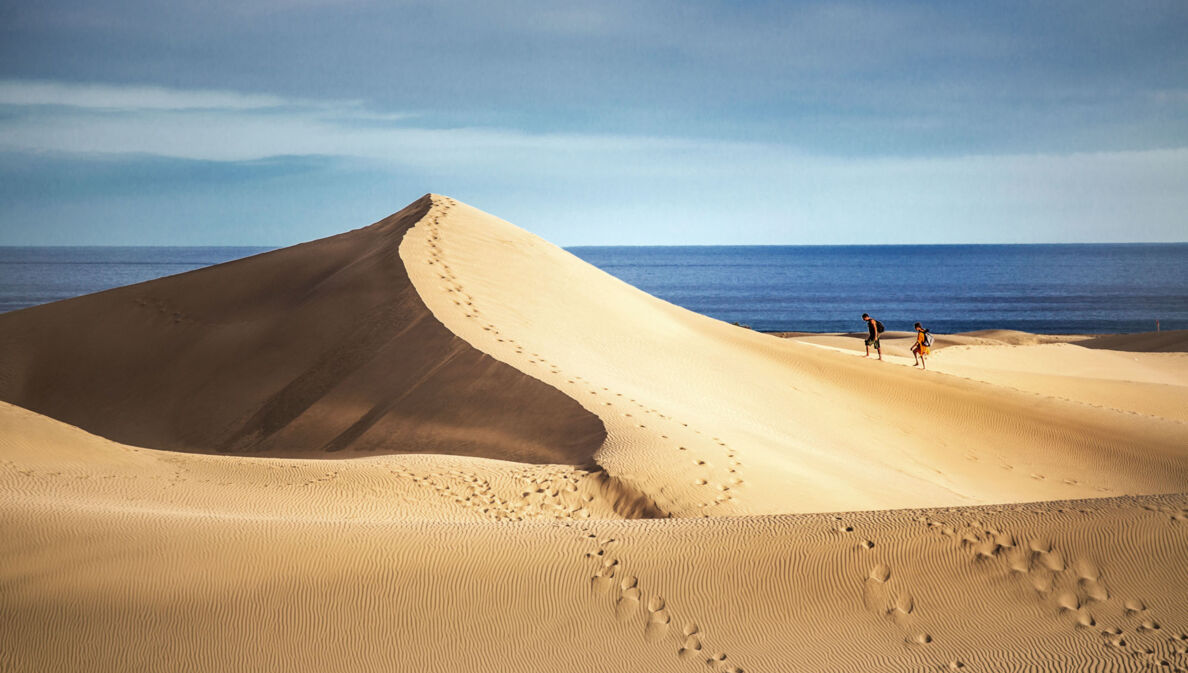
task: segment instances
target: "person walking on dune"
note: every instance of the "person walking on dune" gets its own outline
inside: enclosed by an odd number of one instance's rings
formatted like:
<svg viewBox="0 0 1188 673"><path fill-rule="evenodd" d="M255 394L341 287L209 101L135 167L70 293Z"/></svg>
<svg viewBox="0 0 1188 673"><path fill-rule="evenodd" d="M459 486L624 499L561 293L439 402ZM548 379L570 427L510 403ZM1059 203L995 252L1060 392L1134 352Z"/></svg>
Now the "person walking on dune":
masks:
<svg viewBox="0 0 1188 673"><path fill-rule="evenodd" d="M878 354L878 359L882 361L880 338L884 328L882 323L870 317L869 314L863 313L862 318L867 324L868 332L868 336L865 341L866 351L865 357L869 357L871 347L873 346Z"/></svg>
<svg viewBox="0 0 1188 673"><path fill-rule="evenodd" d="M914 359L914 366L919 366L923 369L926 369L925 360L925 356L930 353L930 348L933 342L933 337L930 331L922 327L921 323L917 322L913 325L916 331L916 342L911 349Z"/></svg>

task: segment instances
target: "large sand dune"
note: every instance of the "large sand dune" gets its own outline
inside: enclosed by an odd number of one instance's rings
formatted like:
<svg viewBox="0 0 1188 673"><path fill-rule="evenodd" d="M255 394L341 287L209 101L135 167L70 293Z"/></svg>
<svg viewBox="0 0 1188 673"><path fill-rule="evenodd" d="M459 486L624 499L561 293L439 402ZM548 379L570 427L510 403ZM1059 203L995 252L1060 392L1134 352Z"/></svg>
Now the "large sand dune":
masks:
<svg viewBox="0 0 1188 673"><path fill-rule="evenodd" d="M1174 419L1125 413L941 373L917 371L751 332L674 307L618 281L537 237L470 207L442 197L421 225L411 230L400 247L413 283L437 319L473 346L564 391L602 419L609 436L594 458L612 475L651 495L664 511L681 516L950 505L1180 491L1188 481L1188 450L1184 426Z"/></svg>
<svg viewBox="0 0 1188 673"><path fill-rule="evenodd" d="M0 670L608 671L1188 670L1188 437L1183 410L1188 354L1127 352L995 335L956 337L919 372L892 337L885 363L862 358L848 336L776 339L691 314L631 288L520 229L446 197L430 196L367 229L190 274L0 316L0 416Z"/></svg>
<svg viewBox="0 0 1188 673"><path fill-rule="evenodd" d="M397 250L406 231L423 218L432 205L428 196L374 225L334 237L188 273L92 295L0 315L0 398L117 440L143 446L201 452L311 455L329 452L418 452L484 456L536 462L584 462L605 436L599 421L565 396L476 351L433 319L410 284Z"/></svg>

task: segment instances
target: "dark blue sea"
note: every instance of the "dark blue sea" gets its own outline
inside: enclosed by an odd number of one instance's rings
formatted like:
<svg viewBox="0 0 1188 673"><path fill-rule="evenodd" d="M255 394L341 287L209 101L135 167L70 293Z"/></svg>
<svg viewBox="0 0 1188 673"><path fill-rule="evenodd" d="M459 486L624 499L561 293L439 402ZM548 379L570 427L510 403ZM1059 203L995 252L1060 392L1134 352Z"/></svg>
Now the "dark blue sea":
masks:
<svg viewBox="0 0 1188 673"><path fill-rule="evenodd" d="M1000 328L1043 333L1111 333L1153 331L1158 319L1163 329L1188 329L1188 244L1092 244L1084 245L814 246L672 247L572 247L574 254L635 286L671 302L724 321L741 323L762 331L861 331L861 313L869 312L892 329L908 330L915 320L944 333ZM177 273L262 252L267 248L189 247L74 247L32 248L0 247L0 313Z"/></svg>

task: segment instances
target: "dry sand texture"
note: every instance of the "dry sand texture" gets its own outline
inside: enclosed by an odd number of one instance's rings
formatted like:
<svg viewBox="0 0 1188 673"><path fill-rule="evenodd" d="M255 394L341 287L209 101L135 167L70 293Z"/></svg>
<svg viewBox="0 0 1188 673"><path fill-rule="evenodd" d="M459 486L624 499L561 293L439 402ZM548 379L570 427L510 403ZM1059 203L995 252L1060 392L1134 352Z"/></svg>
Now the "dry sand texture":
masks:
<svg viewBox="0 0 1188 673"><path fill-rule="evenodd" d="M1013 346L986 334L937 352L927 373L904 366L902 353L881 364L855 356L844 337L781 340L709 320L637 292L524 231L445 197L430 196L370 228L182 276L0 316L0 442L0 670L610 671L1188 670L1188 436L1182 411L1185 353L1121 352L1063 342ZM1145 342L1152 351L1170 348L1163 338Z"/></svg>

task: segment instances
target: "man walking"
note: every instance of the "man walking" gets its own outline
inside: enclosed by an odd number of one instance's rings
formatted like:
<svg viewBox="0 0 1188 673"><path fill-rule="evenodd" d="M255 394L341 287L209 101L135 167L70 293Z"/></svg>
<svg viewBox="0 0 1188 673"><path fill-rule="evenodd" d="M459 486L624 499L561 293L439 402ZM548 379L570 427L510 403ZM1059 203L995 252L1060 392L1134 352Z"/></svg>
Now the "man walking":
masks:
<svg viewBox="0 0 1188 673"><path fill-rule="evenodd" d="M869 357L871 347L873 346L878 354L878 359L882 361L880 338L881 334L884 330L882 323L870 317L869 314L864 313L861 318L867 323L868 333L868 337L865 341L866 351L865 357Z"/></svg>

